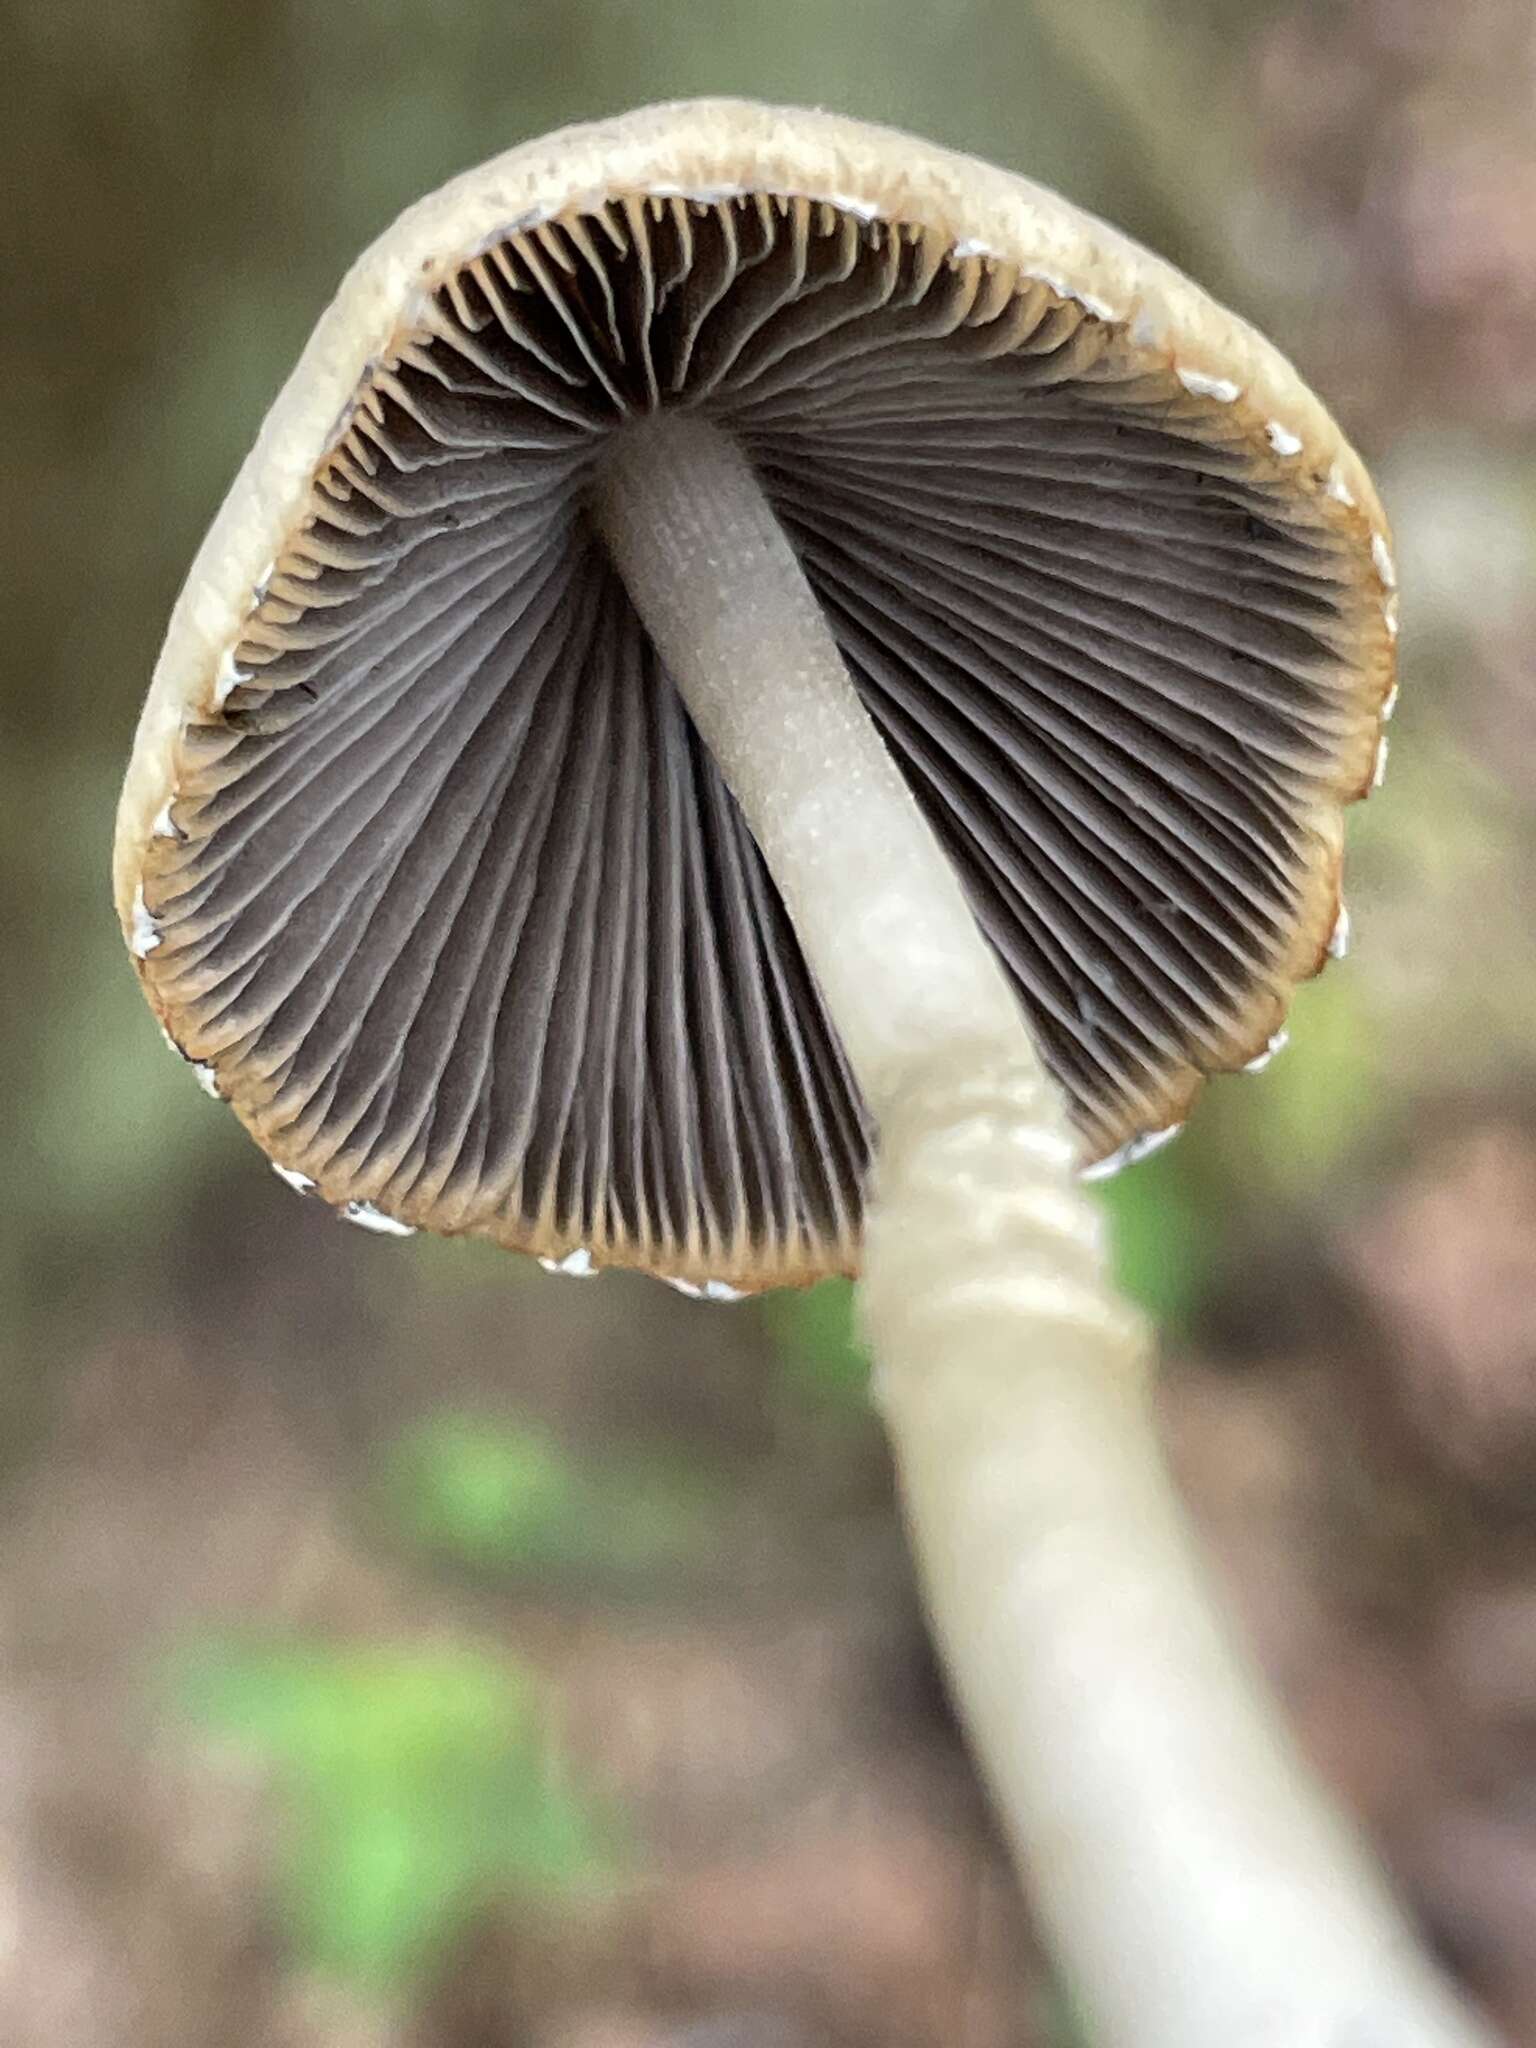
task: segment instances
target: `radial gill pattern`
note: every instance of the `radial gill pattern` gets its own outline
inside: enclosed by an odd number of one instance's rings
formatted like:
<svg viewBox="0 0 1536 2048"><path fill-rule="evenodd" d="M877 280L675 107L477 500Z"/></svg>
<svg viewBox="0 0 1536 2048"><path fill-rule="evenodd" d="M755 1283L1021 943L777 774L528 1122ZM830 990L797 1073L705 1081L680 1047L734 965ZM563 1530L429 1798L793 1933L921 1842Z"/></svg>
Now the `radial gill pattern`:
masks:
<svg viewBox="0 0 1536 2048"><path fill-rule="evenodd" d="M145 863L146 976L163 1019L278 1162L332 1200L536 1250L758 1286L856 1266L869 1124L770 875L588 523L592 485L625 419L660 407L697 408L740 439L803 561L864 699L956 865L1094 1151L1179 1118L1201 1072L1243 1063L1276 1027L1290 981L1315 964L1335 912L1333 810L1368 775L1376 706L1362 649L1378 626L1336 503L1296 488L1241 407L1196 391L1077 301L922 231L823 204L763 195L716 202L636 197L510 234L453 273L361 386L235 651L218 712L183 734L174 803Z"/></svg>

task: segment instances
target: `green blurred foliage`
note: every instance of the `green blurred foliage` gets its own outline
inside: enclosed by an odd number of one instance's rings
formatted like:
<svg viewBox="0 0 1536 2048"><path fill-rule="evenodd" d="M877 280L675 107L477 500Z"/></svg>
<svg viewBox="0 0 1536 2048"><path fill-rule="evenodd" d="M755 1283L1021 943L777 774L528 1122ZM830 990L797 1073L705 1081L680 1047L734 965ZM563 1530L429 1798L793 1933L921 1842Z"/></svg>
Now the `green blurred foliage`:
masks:
<svg viewBox="0 0 1536 2048"><path fill-rule="evenodd" d="M544 1432L471 1415L445 1414L428 1418L405 1434L384 1458L378 1493L391 1526L433 1557L475 1569L518 1574L578 1574L618 1586L637 1585L713 1554L727 1499L722 1483L681 1456L604 1462L573 1457Z"/></svg>
<svg viewBox="0 0 1536 2048"><path fill-rule="evenodd" d="M271 1771L284 1799L282 1902L288 1938L305 1966L369 1996L395 1994L430 1974L475 1908L506 1894L548 1902L610 1882L616 1869L607 1833L564 1774L542 1722L531 1682L504 1661L454 1647L411 1649L281 1645L263 1648L222 1641L203 1645L177 1659L173 1685L180 1706L207 1729L249 1750Z"/></svg>
<svg viewBox="0 0 1536 2048"><path fill-rule="evenodd" d="M1113 1271L1121 1290L1166 1332L1175 1332L1185 1326L1202 1301L1212 1276L1211 1243L1218 1233L1192 1184L1181 1136L1172 1145L1092 1185L1108 1222Z"/></svg>
<svg viewBox="0 0 1536 2048"><path fill-rule="evenodd" d="M1290 1015L1291 1044L1265 1070L1247 1114L1244 1141L1252 1150L1256 1170L1278 1195L1305 1206L1309 1192L1338 1170L1356 1144L1381 1095L1380 1037L1358 978L1336 967L1296 993Z"/></svg>
<svg viewBox="0 0 1536 2048"><path fill-rule="evenodd" d="M854 1287L845 1280L829 1280L806 1291L784 1292L769 1298L766 1311L778 1352L778 1389L785 1398L808 1407L827 1420L868 1413L872 1360L859 1335Z"/></svg>

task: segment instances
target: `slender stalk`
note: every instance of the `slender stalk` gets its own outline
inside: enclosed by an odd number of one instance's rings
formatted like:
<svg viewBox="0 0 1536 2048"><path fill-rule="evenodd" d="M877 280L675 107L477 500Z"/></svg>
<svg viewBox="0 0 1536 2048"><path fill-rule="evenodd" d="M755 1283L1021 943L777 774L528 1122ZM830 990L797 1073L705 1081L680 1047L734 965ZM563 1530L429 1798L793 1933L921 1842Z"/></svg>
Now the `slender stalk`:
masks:
<svg viewBox="0 0 1536 2048"><path fill-rule="evenodd" d="M1017 1010L988 949L979 940L961 888L856 694L797 559L743 456L716 428L689 415L669 415L626 427L600 496L597 518L630 592L743 809L784 897L856 1070L875 1108L903 1088L913 1070L956 1047L993 1048L1022 1041Z"/></svg>
<svg viewBox="0 0 1536 2048"><path fill-rule="evenodd" d="M673 415L627 429L597 498L596 519L642 616L736 793L784 896L881 1131L863 1297L914 1545L956 1694L1048 1932L1103 2048L1468 2048L1482 2038L1421 1956L1361 1846L1314 1784L1219 1622L1158 1450L1149 1406L1149 1338L1109 1286L1095 1212L1076 1184L1071 1133L1014 1001L947 864L855 692L813 593L743 454L700 419Z"/></svg>

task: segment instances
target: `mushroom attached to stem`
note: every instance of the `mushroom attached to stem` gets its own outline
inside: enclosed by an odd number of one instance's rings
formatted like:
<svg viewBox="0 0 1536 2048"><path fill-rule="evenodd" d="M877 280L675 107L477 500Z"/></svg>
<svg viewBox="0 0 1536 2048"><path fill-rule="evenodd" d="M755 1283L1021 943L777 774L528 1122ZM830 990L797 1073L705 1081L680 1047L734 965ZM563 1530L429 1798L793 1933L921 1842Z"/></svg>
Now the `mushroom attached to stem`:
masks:
<svg viewBox="0 0 1536 2048"><path fill-rule="evenodd" d="M1289 1745L1217 1620L1156 1450L1142 1327L1114 1297L1077 1166L1178 1122L1204 1073L1251 1063L1336 932L1340 806L1369 786L1392 668L1391 559L1370 483L1323 410L1267 345L1160 262L1038 189L966 159L834 117L719 103L652 110L517 150L413 208L356 268L273 412L187 583L146 706L119 816L117 902L152 1006L285 1172L349 1214L488 1235L574 1269L617 1262L735 1290L865 1267L864 1301L916 1550L960 1702L1050 1934L1102 2042L1150 2048L1338 2038L1428 2048L1477 2038Z"/></svg>

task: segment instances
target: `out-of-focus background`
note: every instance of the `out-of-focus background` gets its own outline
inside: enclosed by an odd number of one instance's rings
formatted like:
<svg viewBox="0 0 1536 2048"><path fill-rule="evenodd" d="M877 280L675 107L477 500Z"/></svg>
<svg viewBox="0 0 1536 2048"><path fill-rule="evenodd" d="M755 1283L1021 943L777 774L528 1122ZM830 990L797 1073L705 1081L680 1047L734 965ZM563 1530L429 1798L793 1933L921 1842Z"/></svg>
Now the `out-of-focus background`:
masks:
<svg viewBox="0 0 1536 2048"><path fill-rule="evenodd" d="M724 91L818 103L909 126L1050 181L1164 250L1279 337L1373 461L1398 528L1404 687L1386 789L1354 820L1348 876L1356 950L1297 1003L1291 1047L1262 1078L1216 1083L1180 1143L1110 1187L1124 1279L1167 1327L1169 1440L1232 1595L1314 1758L1370 1831L1433 1941L1517 2042L1536 2043L1536 196L1536 15L1529 0L783 0L755 9L668 0L9 0L4 12L4 479L9 505L3 666L6 1168L0 1179L0 2040L30 2048L1067 2048L1074 2016L1043 1968L963 1756L924 1637L843 1289L720 1309L620 1275L578 1283L486 1249L368 1237L295 1200L159 1041L122 953L106 886L112 810L138 704L180 576L269 400L347 262L405 203L455 170L556 123L657 97Z"/></svg>

